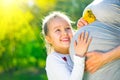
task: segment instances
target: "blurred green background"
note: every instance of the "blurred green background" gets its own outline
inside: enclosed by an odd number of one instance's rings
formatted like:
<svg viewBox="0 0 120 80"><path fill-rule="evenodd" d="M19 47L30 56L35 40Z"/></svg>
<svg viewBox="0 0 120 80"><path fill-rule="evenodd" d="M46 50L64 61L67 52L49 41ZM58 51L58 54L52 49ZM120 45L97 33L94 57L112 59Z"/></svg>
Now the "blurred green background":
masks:
<svg viewBox="0 0 120 80"><path fill-rule="evenodd" d="M42 30L41 26L42 24L42 20L45 16L49 14L49 12L56 11L61 11L65 13L69 16L71 20L77 22L77 21L82 15L82 13L84 9L92 0L0 0L0 80L47 80L47 78L45 70L45 61L47 56L46 51L44 39L42 34ZM76 28L76 24L74 24L73 27Z"/></svg>

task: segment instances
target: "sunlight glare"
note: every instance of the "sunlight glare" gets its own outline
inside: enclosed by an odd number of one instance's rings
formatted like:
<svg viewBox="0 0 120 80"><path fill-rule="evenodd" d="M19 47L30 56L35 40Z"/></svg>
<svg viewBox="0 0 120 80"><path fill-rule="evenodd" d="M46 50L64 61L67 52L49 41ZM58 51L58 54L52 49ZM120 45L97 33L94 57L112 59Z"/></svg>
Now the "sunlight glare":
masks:
<svg viewBox="0 0 120 80"><path fill-rule="evenodd" d="M4 7L7 7L12 6L15 2L15 0L2 0L2 3Z"/></svg>
<svg viewBox="0 0 120 80"><path fill-rule="evenodd" d="M4 0L0 0L0 18L1 16L0 23L0 40L3 40L4 39L6 34L11 34L13 33L14 35L14 31L17 31L21 29L22 26L23 28L23 24L25 25L29 25L28 23L32 18L33 20L33 16L29 11L23 12L20 6L21 3L23 7L25 5L26 5L28 1L28 0ZM28 4L33 5L33 3L31 2ZM33 1L31 0L29 0L29 1Z"/></svg>
<svg viewBox="0 0 120 80"><path fill-rule="evenodd" d="M34 5L34 1L32 0L28 0L28 4L30 7Z"/></svg>

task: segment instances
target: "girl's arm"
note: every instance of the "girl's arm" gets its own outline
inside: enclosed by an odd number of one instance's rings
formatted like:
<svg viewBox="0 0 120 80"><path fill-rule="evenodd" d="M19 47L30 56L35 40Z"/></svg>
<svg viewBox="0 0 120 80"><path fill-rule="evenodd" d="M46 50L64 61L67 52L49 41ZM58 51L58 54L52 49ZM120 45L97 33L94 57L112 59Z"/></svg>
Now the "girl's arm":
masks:
<svg viewBox="0 0 120 80"><path fill-rule="evenodd" d="M73 69L70 70L68 67L67 62L65 61L60 57L55 56L50 54L47 58L46 67L46 69L48 80L82 80L84 71L84 66L85 62L84 64L85 58L83 57L79 57L75 55L74 57L75 59L74 60L74 64Z"/></svg>
<svg viewBox="0 0 120 80"><path fill-rule="evenodd" d="M74 56L73 62L74 62L73 70L71 74L70 80L82 80L84 72L84 70L85 64L84 66L85 57L84 56L88 49L89 45L90 44L92 39L90 38L89 37L88 32L82 32L80 35L80 37L79 35L77 41L74 42L74 49L76 54L72 56Z"/></svg>

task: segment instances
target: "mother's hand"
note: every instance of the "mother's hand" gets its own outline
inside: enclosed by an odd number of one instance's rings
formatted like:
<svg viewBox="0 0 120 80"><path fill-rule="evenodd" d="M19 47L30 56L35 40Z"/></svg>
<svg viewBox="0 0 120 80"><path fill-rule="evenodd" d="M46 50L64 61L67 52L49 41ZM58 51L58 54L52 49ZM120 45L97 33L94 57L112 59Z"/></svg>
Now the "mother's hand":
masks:
<svg viewBox="0 0 120 80"><path fill-rule="evenodd" d="M88 59L86 61L86 70L90 72L90 73L94 73L96 71L104 65L113 61L114 60L120 59L120 46L117 47L112 50L105 53L99 52L88 52L86 55Z"/></svg>
<svg viewBox="0 0 120 80"><path fill-rule="evenodd" d="M80 29L80 28L85 26L88 25L88 22L82 18L80 18L77 23L77 28Z"/></svg>
<svg viewBox="0 0 120 80"><path fill-rule="evenodd" d="M105 55L106 54L104 54L100 52L89 52L85 55L87 56L86 64L86 68L85 68L88 72L93 73L103 66L106 62L106 58L107 59Z"/></svg>

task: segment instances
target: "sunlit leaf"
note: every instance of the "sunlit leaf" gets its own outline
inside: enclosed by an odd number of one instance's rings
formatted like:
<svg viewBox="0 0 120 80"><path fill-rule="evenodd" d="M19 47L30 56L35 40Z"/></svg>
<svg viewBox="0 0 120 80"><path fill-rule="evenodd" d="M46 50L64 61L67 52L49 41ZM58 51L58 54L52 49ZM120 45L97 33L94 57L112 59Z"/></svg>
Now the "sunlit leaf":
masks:
<svg viewBox="0 0 120 80"><path fill-rule="evenodd" d="M40 67L44 68L45 66L45 60L38 60L38 63L39 67Z"/></svg>
<svg viewBox="0 0 120 80"><path fill-rule="evenodd" d="M46 9L53 8L55 6L56 2L56 0L35 0L36 5L40 7L42 9Z"/></svg>

